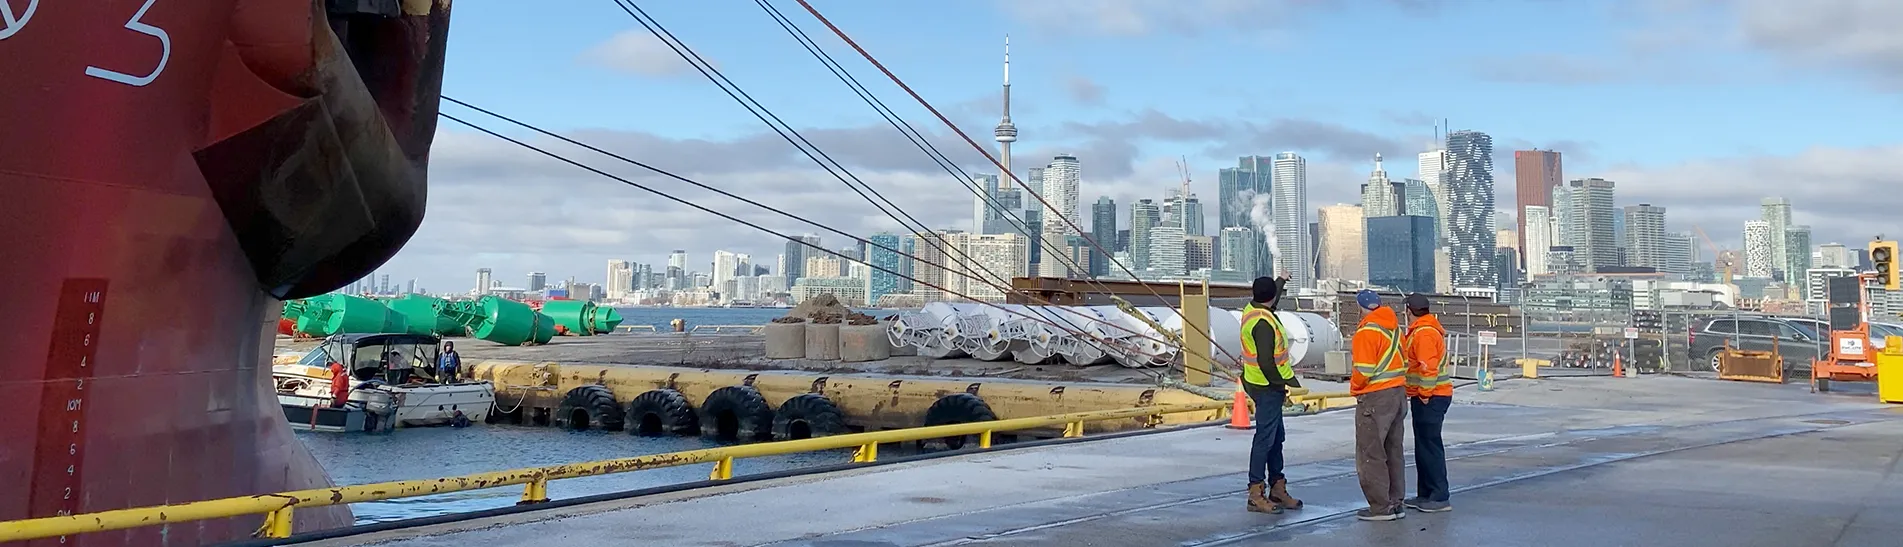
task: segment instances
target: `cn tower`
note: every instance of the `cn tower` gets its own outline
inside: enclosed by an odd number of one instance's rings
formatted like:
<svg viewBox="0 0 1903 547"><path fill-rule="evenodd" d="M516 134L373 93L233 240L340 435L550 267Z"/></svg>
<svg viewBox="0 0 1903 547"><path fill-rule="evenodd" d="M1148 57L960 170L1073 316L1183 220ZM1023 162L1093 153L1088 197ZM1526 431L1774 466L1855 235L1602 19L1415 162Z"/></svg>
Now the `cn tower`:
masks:
<svg viewBox="0 0 1903 547"><path fill-rule="evenodd" d="M1003 115L1001 121L994 131L995 140L1000 144L1000 163L1004 171L1000 179L1000 190L1008 190L1014 188L1015 177L1011 164L1011 144L1017 140L1017 130L1011 121L1010 110L1009 53L1009 42L1008 34L1005 38L1005 46L1003 78Z"/></svg>

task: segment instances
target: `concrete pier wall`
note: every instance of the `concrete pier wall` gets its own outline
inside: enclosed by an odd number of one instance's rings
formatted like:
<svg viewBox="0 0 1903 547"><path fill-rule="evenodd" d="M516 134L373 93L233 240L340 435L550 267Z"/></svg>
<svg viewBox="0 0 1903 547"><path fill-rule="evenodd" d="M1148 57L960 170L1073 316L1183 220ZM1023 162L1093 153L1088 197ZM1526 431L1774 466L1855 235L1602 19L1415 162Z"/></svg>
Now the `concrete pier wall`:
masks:
<svg viewBox="0 0 1903 547"><path fill-rule="evenodd" d="M475 377L496 383L499 412L521 405L525 416L558 408L567 392L583 386L598 385L608 388L622 407L639 394L653 389L675 389L698 407L716 388L751 385L776 409L786 400L805 393L821 393L843 410L848 426L868 430L923 426L926 412L941 397L963 392L979 396L1000 419L1177 403L1204 402L1209 399L1180 390L1141 385L1102 383L1074 383L982 378L950 378L873 374L835 374L795 371L759 371L653 366L484 360L469 367ZM1088 424L1090 431L1115 431L1147 427L1143 419ZM1162 424L1192 423L1218 419L1217 411L1164 416Z"/></svg>

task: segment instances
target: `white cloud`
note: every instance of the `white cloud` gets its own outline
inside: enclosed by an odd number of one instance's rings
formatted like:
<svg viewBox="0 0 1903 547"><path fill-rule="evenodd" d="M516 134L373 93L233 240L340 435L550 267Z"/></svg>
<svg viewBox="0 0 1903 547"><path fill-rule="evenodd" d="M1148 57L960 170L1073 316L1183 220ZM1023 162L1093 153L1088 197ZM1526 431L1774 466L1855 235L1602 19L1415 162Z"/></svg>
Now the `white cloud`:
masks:
<svg viewBox="0 0 1903 547"><path fill-rule="evenodd" d="M1596 174L1615 182L1620 205L1646 202L1667 207L1668 221L1678 230L1698 225L1721 246L1738 248L1742 237L1743 222L1760 218L1759 200L1771 196L1787 197L1793 204L1794 223L1811 225L1813 243L1839 242L1856 247L1879 233L1893 238L1903 235L1903 218L1896 214L1895 188L1903 187L1903 180L1893 167L1903 160L1903 144L1863 148L1814 148L1788 155L1701 159L1659 168L1617 167Z"/></svg>
<svg viewBox="0 0 1903 547"><path fill-rule="evenodd" d="M1903 3L1895 0L1808 0L1801 2L1778 0L1734 0L1739 36L1746 45L1775 53L1787 61L1803 66L1853 70L1869 75L1884 85L1903 89L1903 31Z"/></svg>
<svg viewBox="0 0 1903 547"><path fill-rule="evenodd" d="M1070 99L1082 105L1097 106L1105 104L1105 87L1086 77L1073 75L1064 80L1064 90Z"/></svg>
<svg viewBox="0 0 1903 547"><path fill-rule="evenodd" d="M694 67L681 58L677 53L645 29L635 29L618 33L601 43L583 52L580 57L583 62L637 75L659 77L682 75L694 72Z"/></svg>

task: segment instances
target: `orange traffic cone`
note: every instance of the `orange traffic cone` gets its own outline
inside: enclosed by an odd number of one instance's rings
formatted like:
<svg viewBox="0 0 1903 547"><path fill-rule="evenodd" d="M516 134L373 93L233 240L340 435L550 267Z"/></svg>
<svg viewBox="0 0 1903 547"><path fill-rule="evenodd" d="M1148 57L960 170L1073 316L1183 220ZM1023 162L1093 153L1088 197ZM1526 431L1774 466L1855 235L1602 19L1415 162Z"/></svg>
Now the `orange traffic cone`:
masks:
<svg viewBox="0 0 1903 547"><path fill-rule="evenodd" d="M1249 408L1245 394L1239 386L1233 395L1230 423L1226 427L1232 429L1252 429Z"/></svg>
<svg viewBox="0 0 1903 547"><path fill-rule="evenodd" d="M1622 378L1627 377L1624 373L1622 363L1622 355L1616 352L1614 353L1613 372L1613 377Z"/></svg>

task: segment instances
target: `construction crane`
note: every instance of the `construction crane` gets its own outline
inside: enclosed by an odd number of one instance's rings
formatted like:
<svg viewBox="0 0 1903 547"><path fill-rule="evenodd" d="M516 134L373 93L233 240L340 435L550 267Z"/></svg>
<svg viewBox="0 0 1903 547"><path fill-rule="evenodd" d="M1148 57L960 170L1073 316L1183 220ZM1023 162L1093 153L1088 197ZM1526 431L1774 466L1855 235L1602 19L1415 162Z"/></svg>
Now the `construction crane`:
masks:
<svg viewBox="0 0 1903 547"><path fill-rule="evenodd" d="M1710 237L1699 226L1693 225L1694 230L1712 252L1714 256L1713 263L1715 268L1722 268L1723 281L1724 285L1732 285L1735 266L1734 259L1727 256L1718 248Z"/></svg>
<svg viewBox="0 0 1903 547"><path fill-rule="evenodd" d="M1186 156L1180 156L1177 164L1180 178L1182 179L1181 198L1186 202L1190 195L1191 181L1190 172L1187 165Z"/></svg>

